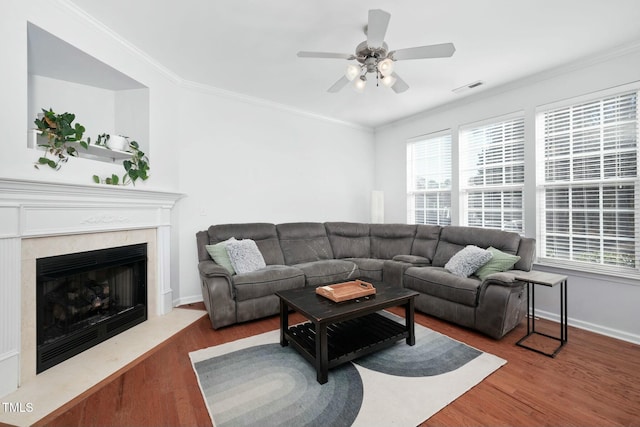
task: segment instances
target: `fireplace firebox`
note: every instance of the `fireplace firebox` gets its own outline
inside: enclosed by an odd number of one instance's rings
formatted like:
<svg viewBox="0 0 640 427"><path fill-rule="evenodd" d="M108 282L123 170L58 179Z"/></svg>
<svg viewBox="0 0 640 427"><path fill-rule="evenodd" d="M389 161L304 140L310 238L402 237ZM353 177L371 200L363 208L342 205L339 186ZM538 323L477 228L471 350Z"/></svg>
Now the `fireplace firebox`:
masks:
<svg viewBox="0 0 640 427"><path fill-rule="evenodd" d="M36 303L37 343L37 361L36 372L39 373L142 322L147 319L147 243L36 259L37 287Z"/></svg>

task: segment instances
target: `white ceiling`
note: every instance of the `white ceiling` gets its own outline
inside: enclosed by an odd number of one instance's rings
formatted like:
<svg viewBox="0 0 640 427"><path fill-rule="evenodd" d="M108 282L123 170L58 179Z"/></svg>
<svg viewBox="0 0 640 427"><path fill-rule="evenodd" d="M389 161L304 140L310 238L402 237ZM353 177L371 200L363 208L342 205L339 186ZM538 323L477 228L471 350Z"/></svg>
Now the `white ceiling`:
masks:
<svg viewBox="0 0 640 427"><path fill-rule="evenodd" d="M70 0L76 5L183 79L334 119L374 128L410 115L547 70L640 42L640 0L368 0L109 0ZM369 9L382 9L392 14L385 40L391 50L453 41L457 52L450 58L397 61L394 68L411 88L400 95L382 86L376 87L371 80L361 95L348 86L335 95L326 90L343 75L348 60L297 58L296 53L302 50L353 53L357 44L367 39L363 31ZM479 80L484 81L484 86L456 95L451 90Z"/></svg>

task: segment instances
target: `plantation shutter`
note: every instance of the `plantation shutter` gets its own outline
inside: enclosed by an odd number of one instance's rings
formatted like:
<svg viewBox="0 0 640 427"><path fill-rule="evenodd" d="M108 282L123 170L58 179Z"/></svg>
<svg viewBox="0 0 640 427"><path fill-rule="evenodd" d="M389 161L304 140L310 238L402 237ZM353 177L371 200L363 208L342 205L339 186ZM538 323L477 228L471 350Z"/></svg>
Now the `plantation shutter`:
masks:
<svg viewBox="0 0 640 427"><path fill-rule="evenodd" d="M544 153L544 161L538 164L543 169L538 172L540 202L540 230L541 256L554 260L586 262L616 270L625 269L638 269L638 207L636 201L639 195L637 166L638 152L638 91L633 91L541 112L541 140L538 149Z"/></svg>
<svg viewBox="0 0 640 427"><path fill-rule="evenodd" d="M463 198L463 219L464 225L499 229L524 233L523 210L524 168L524 117L516 117L502 121L481 125L461 128L460 143L460 154L461 174L460 187Z"/></svg>
<svg viewBox="0 0 640 427"><path fill-rule="evenodd" d="M451 136L448 132L435 134L410 141L407 145L407 185L408 223L417 224L449 225L451 221L450 211L451 207Z"/></svg>

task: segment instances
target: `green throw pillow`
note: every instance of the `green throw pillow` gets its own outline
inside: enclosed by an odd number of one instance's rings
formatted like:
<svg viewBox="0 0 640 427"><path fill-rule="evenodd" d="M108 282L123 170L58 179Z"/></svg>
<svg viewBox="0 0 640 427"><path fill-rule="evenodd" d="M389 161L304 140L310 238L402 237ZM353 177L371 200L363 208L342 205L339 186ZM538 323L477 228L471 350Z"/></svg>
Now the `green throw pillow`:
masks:
<svg viewBox="0 0 640 427"><path fill-rule="evenodd" d="M218 264L228 270L230 275L234 275L235 271L231 263L229 256L227 252L226 245L230 241L235 240L233 237L227 240L213 245L206 245L206 249L213 260Z"/></svg>
<svg viewBox="0 0 640 427"><path fill-rule="evenodd" d="M509 270L520 260L520 256L508 254L492 247L488 247L487 251L491 252L493 256L489 261L477 270L474 274L483 281L491 274L498 272L503 272Z"/></svg>

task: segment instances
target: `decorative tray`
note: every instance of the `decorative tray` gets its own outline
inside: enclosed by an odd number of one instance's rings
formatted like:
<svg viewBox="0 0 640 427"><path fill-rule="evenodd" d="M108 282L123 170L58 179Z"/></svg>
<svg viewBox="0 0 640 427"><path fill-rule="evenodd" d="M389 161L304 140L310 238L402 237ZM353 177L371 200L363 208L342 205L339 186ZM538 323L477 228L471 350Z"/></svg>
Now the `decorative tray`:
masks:
<svg viewBox="0 0 640 427"><path fill-rule="evenodd" d="M316 293L335 302L340 302L363 297L375 294L376 290L372 284L359 280L318 287L316 289Z"/></svg>

